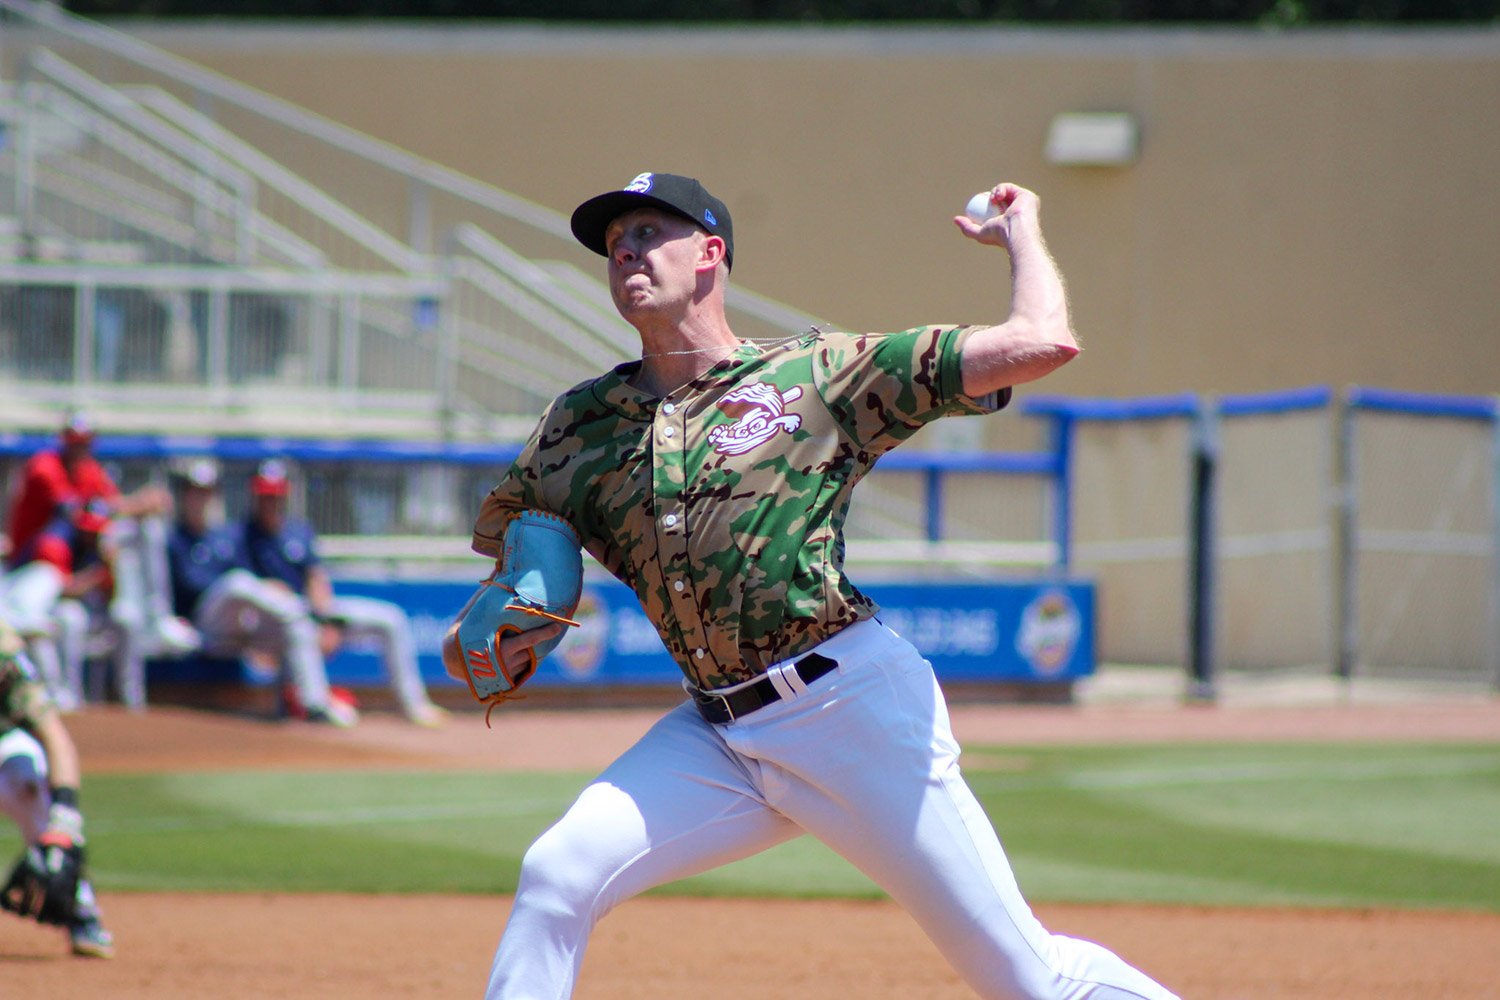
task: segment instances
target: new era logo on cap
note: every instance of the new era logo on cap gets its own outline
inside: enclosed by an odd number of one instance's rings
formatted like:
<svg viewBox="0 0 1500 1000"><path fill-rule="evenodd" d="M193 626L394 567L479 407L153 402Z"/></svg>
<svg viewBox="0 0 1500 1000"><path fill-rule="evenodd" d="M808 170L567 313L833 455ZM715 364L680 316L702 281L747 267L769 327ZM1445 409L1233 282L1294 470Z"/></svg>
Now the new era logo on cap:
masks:
<svg viewBox="0 0 1500 1000"><path fill-rule="evenodd" d="M667 173L643 172L636 175L624 188L597 196L579 205L572 215L571 225L574 235L584 246L606 257L605 233L610 223L619 216L642 207L653 207L666 210L685 218L724 240L726 251L726 264L732 268L734 250L732 220L727 206L707 191L697 179Z"/></svg>

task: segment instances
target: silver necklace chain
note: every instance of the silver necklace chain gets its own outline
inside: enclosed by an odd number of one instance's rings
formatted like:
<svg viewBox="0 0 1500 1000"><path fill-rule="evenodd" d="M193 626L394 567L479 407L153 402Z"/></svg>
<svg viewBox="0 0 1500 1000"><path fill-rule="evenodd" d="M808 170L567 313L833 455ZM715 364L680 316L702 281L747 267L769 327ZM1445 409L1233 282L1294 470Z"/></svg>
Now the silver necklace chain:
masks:
<svg viewBox="0 0 1500 1000"><path fill-rule="evenodd" d="M741 339L735 347L727 349L731 352L747 344L753 344L763 349L775 347L801 339L807 334L799 334L775 340L747 338ZM638 357L642 360L651 358L694 355L726 350L726 345L718 345L711 347L642 354ZM816 326L812 326L808 332L817 335L821 335L823 331Z"/></svg>

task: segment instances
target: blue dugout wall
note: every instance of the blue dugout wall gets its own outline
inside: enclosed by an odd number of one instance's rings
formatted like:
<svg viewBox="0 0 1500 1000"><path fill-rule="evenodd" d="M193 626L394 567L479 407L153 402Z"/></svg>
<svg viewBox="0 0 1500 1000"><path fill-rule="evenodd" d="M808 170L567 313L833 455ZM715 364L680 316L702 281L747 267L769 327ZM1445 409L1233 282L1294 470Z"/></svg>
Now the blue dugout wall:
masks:
<svg viewBox="0 0 1500 1000"><path fill-rule="evenodd" d="M1014 581L974 583L876 584L860 588L881 605L880 619L913 642L933 664L940 679L956 682L1066 682L1088 675L1094 670L1093 587L1085 581ZM682 677L630 590L610 578L587 581L577 617L581 623L540 666L532 685L562 687L592 685L627 686L675 685ZM440 661L439 644L452 616L473 592L473 584L420 581L380 581L336 580L339 592L394 600L409 612L416 632L423 674L432 683L450 683ZM353 685L380 685L385 679L373 650L342 651L329 665L333 682Z"/></svg>

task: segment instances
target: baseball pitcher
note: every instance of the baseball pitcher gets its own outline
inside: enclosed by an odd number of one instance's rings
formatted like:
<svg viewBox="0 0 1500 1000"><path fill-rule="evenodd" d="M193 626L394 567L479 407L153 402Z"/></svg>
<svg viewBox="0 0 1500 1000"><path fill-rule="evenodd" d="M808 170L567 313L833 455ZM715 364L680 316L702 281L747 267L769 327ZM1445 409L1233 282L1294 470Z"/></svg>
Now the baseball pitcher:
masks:
<svg viewBox="0 0 1500 1000"><path fill-rule="evenodd" d="M994 326L932 325L888 334L810 333L775 344L743 342L729 328L723 302L736 249L730 211L696 179L644 172L621 189L584 201L571 216L574 236L605 258L612 300L641 336L641 358L569 390L553 402L519 457L481 507L472 540L477 551L500 559L498 579L515 579L533 549L514 545L515 525L535 512L565 521L586 551L633 590L683 674L687 697L601 775L529 850L487 987L491 1000L571 996L591 929L611 908L634 895L811 833L841 853L907 908L976 993L995 1000L1172 1000L1172 993L1101 946L1048 932L1024 901L996 832L962 776L941 690L919 651L880 621L877 607L845 574L843 526L853 489L879 458L936 418L993 413L1008 404L1013 386L1039 379L1077 355L1061 278L1042 239L1036 195L1009 183L992 188L993 218L953 220L969 241L1006 251L1012 277L1011 315ZM450 669L524 679L536 644L554 641L566 624L540 618L521 631L486 628L476 602L461 619ZM705 957L732 945L717 935L704 941Z"/></svg>

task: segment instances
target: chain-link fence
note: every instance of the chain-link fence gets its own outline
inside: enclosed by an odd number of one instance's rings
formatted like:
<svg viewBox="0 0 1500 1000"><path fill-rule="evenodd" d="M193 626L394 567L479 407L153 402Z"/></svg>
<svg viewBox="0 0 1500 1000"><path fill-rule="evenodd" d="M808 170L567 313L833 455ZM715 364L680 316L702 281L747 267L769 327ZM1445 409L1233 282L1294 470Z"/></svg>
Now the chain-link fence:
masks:
<svg viewBox="0 0 1500 1000"><path fill-rule="evenodd" d="M1031 410L1054 421L1067 453L1063 501L1072 507L1062 553L1069 568L1097 580L1101 658L1119 662L1186 665L1209 691L1216 669L1259 675L1290 670L1500 686L1500 432L1496 400L1426 396L1356 388L1341 398L1324 387L1205 401L1191 396L1136 401L1034 400Z"/></svg>
<svg viewBox="0 0 1500 1000"><path fill-rule="evenodd" d="M1348 639L1343 653L1350 670L1365 673L1500 683L1500 578L1496 523L1500 516L1500 448L1494 400L1455 399L1363 390L1351 393L1344 411L1343 451L1349 474L1349 505L1346 513L1351 555L1346 571Z"/></svg>

